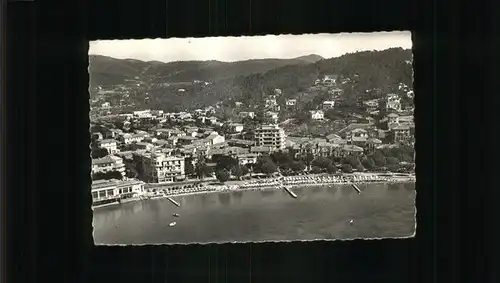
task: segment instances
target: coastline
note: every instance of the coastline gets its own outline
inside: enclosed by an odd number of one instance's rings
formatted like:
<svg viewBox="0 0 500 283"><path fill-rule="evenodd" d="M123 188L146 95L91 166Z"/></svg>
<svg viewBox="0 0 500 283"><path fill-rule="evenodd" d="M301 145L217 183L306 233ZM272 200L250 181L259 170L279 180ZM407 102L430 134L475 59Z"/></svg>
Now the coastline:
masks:
<svg viewBox="0 0 500 283"><path fill-rule="evenodd" d="M401 183L416 182L415 177L409 175L405 176L389 177L380 178L377 174L364 174L365 178L373 178L371 179L356 180L353 176L346 177L342 176L338 178L330 176L304 176L299 178L295 177L285 177L269 179L245 181L237 181L237 184L228 185L230 184L210 185L198 188L182 189L176 192L165 192L153 194L147 192L142 195L120 202L110 203L105 205L93 206L91 208L98 208L121 204L125 203L155 199L164 199L172 197L179 197L183 196L207 194L230 192L245 191L279 190L286 187L291 189L301 187L328 186L335 185L379 184L390 183ZM154 190L163 190L161 188L154 188Z"/></svg>

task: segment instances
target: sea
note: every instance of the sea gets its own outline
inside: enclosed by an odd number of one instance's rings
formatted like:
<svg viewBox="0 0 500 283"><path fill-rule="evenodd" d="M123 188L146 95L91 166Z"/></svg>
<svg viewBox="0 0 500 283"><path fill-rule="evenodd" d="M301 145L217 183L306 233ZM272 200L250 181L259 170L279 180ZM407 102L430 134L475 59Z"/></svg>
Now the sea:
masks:
<svg viewBox="0 0 500 283"><path fill-rule="evenodd" d="M180 204L180 208L167 199L156 199L133 202L93 209L93 232L94 240L97 245L185 244L196 243L261 242L274 241L321 240L336 240L378 238L400 238L414 236L416 229L415 182L397 183L359 184L360 194L350 185L330 185L298 187L291 189L299 197L293 198L284 189L250 190L178 196L172 198ZM171 222L176 222L175 226L169 227Z"/></svg>

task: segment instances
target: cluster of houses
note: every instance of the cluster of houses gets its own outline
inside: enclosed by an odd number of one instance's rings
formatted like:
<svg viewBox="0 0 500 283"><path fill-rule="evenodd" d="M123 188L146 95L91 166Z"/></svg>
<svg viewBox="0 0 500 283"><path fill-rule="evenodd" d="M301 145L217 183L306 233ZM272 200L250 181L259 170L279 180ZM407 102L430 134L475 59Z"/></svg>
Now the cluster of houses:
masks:
<svg viewBox="0 0 500 283"><path fill-rule="evenodd" d="M263 124L249 132L243 124L221 121L215 117L216 107L211 106L189 112L165 113L160 110L142 110L127 114L114 115L124 120L122 129L115 127L101 127L91 133L94 146L107 150L108 156L92 159L92 174L112 172L118 172L123 176L122 180L94 181L92 187L93 202L105 201L119 197L126 197L142 191L146 183L168 183L181 182L190 177L186 175L187 167L193 168L200 159L209 160L216 155L224 155L233 157L242 165L255 164L260 156L278 151L287 152L298 158L306 155L343 157L354 154L367 154L377 148L385 146L382 141L390 134L394 143L412 144L414 140L413 135L414 126L413 113L402 111L400 98L396 95L390 94L385 98L389 114L384 118L389 128L385 130L378 129L373 122L362 124L351 124L337 132L321 138L295 137L287 136L283 128L278 125L278 114L282 107L276 101L282 93L281 89L276 89L264 100L265 114L271 124ZM337 98L342 95L342 90L338 88L337 76L326 76L322 79L315 81L315 85L327 88L332 97L310 113L312 120L324 120L324 112L335 107ZM142 119L158 121L157 126L131 131L128 127L133 123ZM379 100L364 101L368 113L378 110ZM282 106L292 111L297 106L297 99L287 99ZM240 111L238 115L242 118L254 118L256 113L249 111ZM215 126L223 127L229 131L221 133L214 130ZM163 127L167 120L178 127Z"/></svg>

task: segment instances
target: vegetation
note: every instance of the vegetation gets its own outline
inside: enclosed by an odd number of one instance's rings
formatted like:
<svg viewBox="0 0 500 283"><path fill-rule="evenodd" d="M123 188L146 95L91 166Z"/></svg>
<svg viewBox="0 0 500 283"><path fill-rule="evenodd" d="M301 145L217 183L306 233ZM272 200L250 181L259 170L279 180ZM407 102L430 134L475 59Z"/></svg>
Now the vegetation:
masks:
<svg viewBox="0 0 500 283"><path fill-rule="evenodd" d="M116 171L108 171L110 172L102 173L96 173L92 175L92 180L109 180L114 179L121 180L123 179L123 175L120 172Z"/></svg>
<svg viewBox="0 0 500 283"><path fill-rule="evenodd" d="M411 50L404 50L399 47L375 52L371 51L349 54L336 58L317 61L313 59L303 60L253 60L231 63L211 61L201 62L174 62L170 63L144 62L133 60L119 60L107 57L95 56L90 57L91 89L95 89L97 85L109 85L139 76L135 83L148 82L149 87L133 87L129 94L129 99L139 107L155 108L170 111L183 110L185 104L193 108L198 108L222 101L230 107L229 101L240 101L247 105L258 105L264 96L270 94L275 87L283 90L283 95L279 97L280 101L290 98L298 98L303 106L296 110L303 112L309 110L314 103L308 99L317 97L315 103L329 96L322 90L314 90L313 81L321 78L326 74L337 74L344 93L345 105L356 105L359 96L370 98L390 92L399 93L399 82L412 86L412 66L405 61L412 60ZM195 80L212 82L207 85L193 82ZM366 93L366 90L374 89L383 86L379 91ZM179 92L178 88L183 88L185 92ZM309 96L302 96L306 92ZM115 79L121 76L121 80Z"/></svg>
<svg viewBox="0 0 500 283"><path fill-rule="evenodd" d="M108 155L109 154L108 150L104 148L94 147L93 147L91 151L91 155L92 159L95 159L102 158Z"/></svg>
<svg viewBox="0 0 500 283"><path fill-rule="evenodd" d="M230 176L230 172L224 169L218 169L215 174L217 179L218 180L222 183L223 183L229 180Z"/></svg>
<svg viewBox="0 0 500 283"><path fill-rule="evenodd" d="M353 169L351 165L349 164L343 164L342 167L342 172L347 173L352 173L353 171Z"/></svg>

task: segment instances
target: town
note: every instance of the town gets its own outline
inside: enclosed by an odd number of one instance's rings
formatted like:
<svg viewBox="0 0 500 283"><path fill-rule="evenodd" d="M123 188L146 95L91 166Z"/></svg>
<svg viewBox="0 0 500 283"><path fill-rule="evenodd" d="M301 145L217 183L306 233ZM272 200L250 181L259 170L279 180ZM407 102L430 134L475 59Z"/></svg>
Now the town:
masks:
<svg viewBox="0 0 500 283"><path fill-rule="evenodd" d="M350 109L342 108L342 83L333 75L326 75L322 78L315 80L312 88L321 88L329 94L328 99L321 101L301 119L289 115L297 111L300 99L279 100L283 90L275 89L266 95L261 104L247 107L241 102L234 102L233 116L221 115L220 104L176 113L166 113L161 110L139 110L128 113L117 113L109 103L95 100L91 111L92 163L92 189L93 205L99 205L136 198L146 192L160 192L159 188L168 193L209 190L205 183L217 181L246 180L269 177L278 174L283 176L319 174L349 174L355 172L387 172L414 173L414 135L413 104L402 106L400 95L388 93L377 99L372 99L358 102L365 112L352 114ZM331 127L324 131L301 133L297 131L303 123L318 127L337 125L336 130ZM121 91L126 100L129 90L122 84L117 91ZM404 92L411 100L414 92L403 84ZM341 111L337 107L348 113L345 119L334 119ZM300 119L299 125L292 122Z"/></svg>

